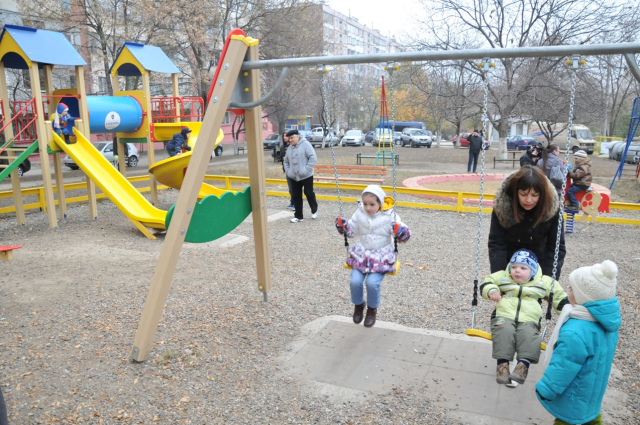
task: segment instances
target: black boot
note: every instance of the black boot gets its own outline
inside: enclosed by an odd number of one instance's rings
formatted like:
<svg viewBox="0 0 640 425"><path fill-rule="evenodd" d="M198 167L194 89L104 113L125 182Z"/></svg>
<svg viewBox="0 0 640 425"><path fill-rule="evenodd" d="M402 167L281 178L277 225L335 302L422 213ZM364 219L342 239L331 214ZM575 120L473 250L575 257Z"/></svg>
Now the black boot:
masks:
<svg viewBox="0 0 640 425"><path fill-rule="evenodd" d="M376 320L376 318L377 308L373 308L369 307L367 310L365 319L364 324L365 327L371 327L375 324Z"/></svg>
<svg viewBox="0 0 640 425"><path fill-rule="evenodd" d="M363 312L366 305L366 302L364 302L360 305L355 305L354 311L353 318L354 323L359 324L362 322L363 318Z"/></svg>

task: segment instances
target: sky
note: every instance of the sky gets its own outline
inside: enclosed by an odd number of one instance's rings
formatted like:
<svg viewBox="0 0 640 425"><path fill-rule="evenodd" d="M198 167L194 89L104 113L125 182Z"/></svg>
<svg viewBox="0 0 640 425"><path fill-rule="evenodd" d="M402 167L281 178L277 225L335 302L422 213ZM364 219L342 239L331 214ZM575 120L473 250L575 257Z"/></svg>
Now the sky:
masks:
<svg viewBox="0 0 640 425"><path fill-rule="evenodd" d="M370 28L379 29L383 35L389 36L389 32L399 38L410 27L415 25L413 17L417 15L422 9L422 5L416 0L327 0L326 4L333 9L338 11L348 16L356 17L361 24L365 24Z"/></svg>

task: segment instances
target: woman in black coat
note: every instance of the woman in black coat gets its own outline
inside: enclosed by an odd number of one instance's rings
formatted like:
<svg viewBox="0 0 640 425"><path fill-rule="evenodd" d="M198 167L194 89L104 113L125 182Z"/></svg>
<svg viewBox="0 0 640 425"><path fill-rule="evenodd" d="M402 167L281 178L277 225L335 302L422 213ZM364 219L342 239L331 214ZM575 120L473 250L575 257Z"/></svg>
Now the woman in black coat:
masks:
<svg viewBox="0 0 640 425"><path fill-rule="evenodd" d="M526 165L506 178L497 191L494 202L488 243L491 273L506 269L510 259L514 252L522 248L529 249L536 254L544 275L553 276L553 265L559 223L559 201L554 187L538 167ZM557 269L555 278L559 279L566 251L563 229L561 227Z"/></svg>

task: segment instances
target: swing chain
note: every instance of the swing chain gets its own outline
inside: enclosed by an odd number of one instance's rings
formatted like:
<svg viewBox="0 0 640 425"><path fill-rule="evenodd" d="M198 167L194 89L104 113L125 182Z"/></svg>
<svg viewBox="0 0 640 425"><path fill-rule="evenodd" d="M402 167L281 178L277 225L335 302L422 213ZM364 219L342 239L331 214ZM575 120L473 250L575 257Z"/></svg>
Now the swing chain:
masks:
<svg viewBox="0 0 640 425"><path fill-rule="evenodd" d="M326 81L325 77L326 69L323 64L317 67L316 72L321 72L322 94L323 105L325 114L325 124L328 126L330 122L330 118L328 106L327 93L327 88ZM331 152L337 191L339 205L339 209L340 217L344 216L343 212L343 208L341 196L337 166L337 162L334 149L333 143L330 143Z"/></svg>
<svg viewBox="0 0 640 425"><path fill-rule="evenodd" d="M481 169L480 188L478 212L478 230L476 244L476 265L474 283L472 306L472 321L471 328L475 328L475 317L477 305L478 283L480 260L480 242L482 231L482 210L484 189L485 167L485 156L484 135L486 135L488 102L488 82L485 75L484 82L484 88L483 111L482 118L483 124L483 128L481 137L482 141L481 150Z"/></svg>
<svg viewBox="0 0 640 425"><path fill-rule="evenodd" d="M564 172L565 176L562 184L561 191L559 213L558 225L556 237L556 242L554 254L554 260L552 274L553 281L551 286L547 310L545 317L547 323L542 333L543 341L552 315L553 295L554 295L553 290L556 280L558 264L560 241L563 228L564 214L564 199L566 191L566 180L567 170L565 166ZM575 96L577 81L577 73L575 68L571 68L571 74L572 82L570 99L568 125L567 128L567 139L565 157L565 164L569 164L569 153L571 149L571 132L575 101Z"/></svg>
<svg viewBox="0 0 640 425"><path fill-rule="evenodd" d="M396 66L394 62L389 62L387 68L390 77L389 82L390 82L390 86L392 122L391 126L392 126L390 138L391 148L391 157L393 168L393 199L394 203L393 212L394 210L393 221L395 224L396 220L396 210L397 186L396 177L397 179L396 166L395 153L394 148L395 144L393 139L395 134L395 112L394 91L393 72ZM394 237L395 248L395 252L397 252L397 237Z"/></svg>

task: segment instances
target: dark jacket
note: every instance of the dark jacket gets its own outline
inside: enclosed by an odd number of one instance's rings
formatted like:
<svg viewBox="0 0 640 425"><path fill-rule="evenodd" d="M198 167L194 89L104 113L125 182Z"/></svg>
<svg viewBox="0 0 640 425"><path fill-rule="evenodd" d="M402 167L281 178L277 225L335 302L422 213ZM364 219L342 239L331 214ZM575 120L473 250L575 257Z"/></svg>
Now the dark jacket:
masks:
<svg viewBox="0 0 640 425"><path fill-rule="evenodd" d="M189 142L185 138L182 133L173 134L173 138L167 143L166 148L168 150L180 150L185 149L183 150L191 151L191 147L186 143Z"/></svg>
<svg viewBox="0 0 640 425"><path fill-rule="evenodd" d="M479 153L483 147L483 140L481 136L479 135L475 135L471 134L466 138L469 142L469 149L470 153Z"/></svg>
<svg viewBox="0 0 640 425"><path fill-rule="evenodd" d="M527 212L518 224L514 218L513 209L513 198L505 192L507 182L513 174L504 180L496 192L491 220L488 243L490 264L492 273L506 269L508 263L514 252L521 248L529 249L535 253L544 275L553 276L553 265L557 234L559 223L559 199L554 196L550 210L546 213L541 223L534 227L534 218L532 212ZM564 230L561 228L557 272L555 278L559 279L566 252ZM555 188L548 180L549 189L555 194Z"/></svg>
<svg viewBox="0 0 640 425"><path fill-rule="evenodd" d="M551 176L551 171L553 167L557 166L561 168L564 173L565 167L563 161L557 156L552 152L550 152L546 159L540 158L537 164L537 168L538 166L550 180ZM561 187L554 187L556 192L560 196L562 191Z"/></svg>
<svg viewBox="0 0 640 425"><path fill-rule="evenodd" d="M573 181L572 185L585 186L591 186L592 180L591 166L591 162L588 158L584 158L586 159L576 160L572 170L568 171L568 175Z"/></svg>
<svg viewBox="0 0 640 425"><path fill-rule="evenodd" d="M526 151L525 154L520 157L520 166L522 167L526 165L528 165L535 166L538 160L538 158L533 156L531 151Z"/></svg>

